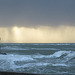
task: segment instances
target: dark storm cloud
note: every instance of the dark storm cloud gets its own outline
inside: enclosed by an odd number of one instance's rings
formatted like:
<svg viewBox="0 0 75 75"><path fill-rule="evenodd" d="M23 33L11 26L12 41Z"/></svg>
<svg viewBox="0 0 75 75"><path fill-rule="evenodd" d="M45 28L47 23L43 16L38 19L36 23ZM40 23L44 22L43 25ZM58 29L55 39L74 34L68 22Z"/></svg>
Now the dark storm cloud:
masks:
<svg viewBox="0 0 75 75"><path fill-rule="evenodd" d="M39 25L52 25L56 26L62 24L75 25L75 0L0 0L0 26L4 26L3 27L16 25L21 26L29 26L31 27Z"/></svg>

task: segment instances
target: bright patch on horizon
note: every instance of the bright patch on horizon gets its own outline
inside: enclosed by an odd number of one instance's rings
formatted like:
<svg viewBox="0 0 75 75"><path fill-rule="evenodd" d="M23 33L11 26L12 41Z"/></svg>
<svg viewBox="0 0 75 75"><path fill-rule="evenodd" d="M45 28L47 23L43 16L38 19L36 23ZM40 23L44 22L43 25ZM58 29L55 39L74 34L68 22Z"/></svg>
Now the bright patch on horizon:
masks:
<svg viewBox="0 0 75 75"><path fill-rule="evenodd" d="M75 43L75 27L73 26L65 26L61 25L61 26L57 28L44 26L36 28L32 28L20 27L14 26L16 27L8 28L0 28L0 35L2 38L2 42L11 43Z"/></svg>
<svg viewBox="0 0 75 75"><path fill-rule="evenodd" d="M18 27L14 27L12 30L13 36L15 37L13 37L16 41L17 42L21 40L21 34L22 34L19 28Z"/></svg>

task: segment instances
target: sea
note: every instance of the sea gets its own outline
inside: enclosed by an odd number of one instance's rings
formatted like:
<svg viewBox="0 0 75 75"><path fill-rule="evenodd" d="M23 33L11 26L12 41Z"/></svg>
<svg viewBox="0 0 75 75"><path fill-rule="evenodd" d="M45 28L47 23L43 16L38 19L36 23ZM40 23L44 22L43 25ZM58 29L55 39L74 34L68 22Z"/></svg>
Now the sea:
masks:
<svg viewBox="0 0 75 75"><path fill-rule="evenodd" d="M6 72L10 72L25 73L40 74L60 74L58 75L62 74L64 75L68 74L75 75L75 43L0 43L0 71ZM4 54L1 53L6 53L6 55Z"/></svg>

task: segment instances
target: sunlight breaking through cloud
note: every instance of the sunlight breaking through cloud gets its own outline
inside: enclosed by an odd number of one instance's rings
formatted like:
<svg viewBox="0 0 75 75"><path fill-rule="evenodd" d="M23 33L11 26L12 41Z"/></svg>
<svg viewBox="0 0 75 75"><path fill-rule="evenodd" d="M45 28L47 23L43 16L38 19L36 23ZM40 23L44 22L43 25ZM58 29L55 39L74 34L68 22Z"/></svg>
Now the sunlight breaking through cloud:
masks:
<svg viewBox="0 0 75 75"><path fill-rule="evenodd" d="M2 39L1 43L2 42L13 43L71 43L75 42L75 27L73 26L66 26L62 25L58 27L57 28L48 26L41 26L37 28L33 28L19 27L16 26L11 28L3 28L5 27L1 28L0 29L0 36Z"/></svg>

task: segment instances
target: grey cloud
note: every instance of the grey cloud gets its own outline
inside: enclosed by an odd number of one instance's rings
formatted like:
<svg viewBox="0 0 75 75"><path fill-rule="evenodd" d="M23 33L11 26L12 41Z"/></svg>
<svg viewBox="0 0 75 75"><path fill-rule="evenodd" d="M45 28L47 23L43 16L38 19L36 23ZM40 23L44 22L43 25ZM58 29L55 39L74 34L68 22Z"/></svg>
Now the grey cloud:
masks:
<svg viewBox="0 0 75 75"><path fill-rule="evenodd" d="M62 24L75 25L75 0L0 0L0 26L4 27L11 26L15 25L15 24L19 26L35 27L39 25L49 25L56 26Z"/></svg>

